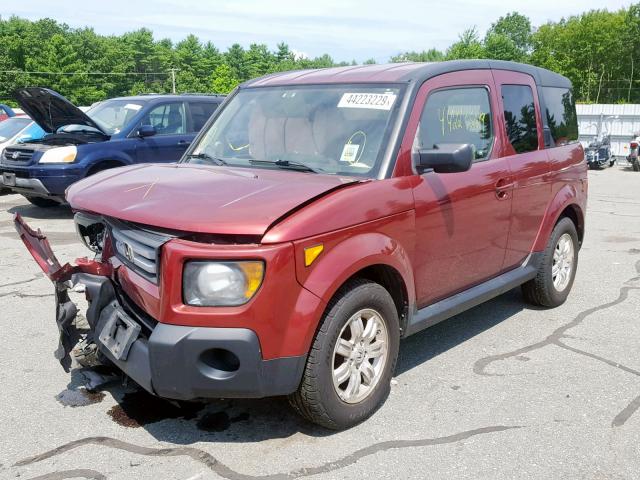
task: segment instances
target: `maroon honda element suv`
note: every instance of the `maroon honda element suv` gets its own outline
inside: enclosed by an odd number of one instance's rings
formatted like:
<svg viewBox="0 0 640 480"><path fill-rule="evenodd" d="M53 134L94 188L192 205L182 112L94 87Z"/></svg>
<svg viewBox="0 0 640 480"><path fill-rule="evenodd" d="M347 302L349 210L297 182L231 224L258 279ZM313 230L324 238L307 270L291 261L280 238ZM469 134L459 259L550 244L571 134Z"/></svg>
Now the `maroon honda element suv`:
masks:
<svg viewBox="0 0 640 480"><path fill-rule="evenodd" d="M526 300L542 307L562 305L572 288L583 234L587 191L587 168L578 138L576 110L569 80L541 68L507 62L475 60L425 64L415 63L350 67L278 73L244 83L228 97L177 164L146 164L108 170L74 184L66 191L80 237L95 256L60 265L42 232L30 229L18 215L14 222L26 246L55 285L60 343L55 355L67 370L74 359L93 354L95 359L118 368L152 394L175 400L288 395L294 408L307 419L334 430L349 427L370 416L388 397L401 339L521 285ZM76 320L77 306L69 299L68 288L83 283L89 304L86 326Z"/></svg>

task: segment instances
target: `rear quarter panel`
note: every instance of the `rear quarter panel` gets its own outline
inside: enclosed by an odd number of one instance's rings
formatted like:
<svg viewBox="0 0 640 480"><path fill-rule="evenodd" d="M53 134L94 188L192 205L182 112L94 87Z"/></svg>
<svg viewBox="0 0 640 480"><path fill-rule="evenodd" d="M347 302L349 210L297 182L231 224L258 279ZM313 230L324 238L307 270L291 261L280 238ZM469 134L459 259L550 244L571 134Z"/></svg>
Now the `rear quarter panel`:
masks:
<svg viewBox="0 0 640 480"><path fill-rule="evenodd" d="M551 185L551 193L544 219L533 246L533 251L543 251L547 244L550 234L563 211L570 205L574 207L578 216L579 228L584 227L588 191L587 166L584 160L584 150L578 142L568 145L547 149L550 163L549 181Z"/></svg>

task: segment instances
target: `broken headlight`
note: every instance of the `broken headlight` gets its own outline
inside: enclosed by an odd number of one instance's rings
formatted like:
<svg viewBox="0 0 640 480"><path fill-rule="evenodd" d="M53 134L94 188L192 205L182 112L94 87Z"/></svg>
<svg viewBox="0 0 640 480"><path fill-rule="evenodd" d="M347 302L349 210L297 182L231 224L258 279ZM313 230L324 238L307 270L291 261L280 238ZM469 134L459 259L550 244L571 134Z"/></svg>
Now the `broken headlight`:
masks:
<svg viewBox="0 0 640 480"><path fill-rule="evenodd" d="M105 226L101 218L91 215L83 213L76 213L74 217L77 232L84 244L91 250L97 253L102 252L105 230Z"/></svg>

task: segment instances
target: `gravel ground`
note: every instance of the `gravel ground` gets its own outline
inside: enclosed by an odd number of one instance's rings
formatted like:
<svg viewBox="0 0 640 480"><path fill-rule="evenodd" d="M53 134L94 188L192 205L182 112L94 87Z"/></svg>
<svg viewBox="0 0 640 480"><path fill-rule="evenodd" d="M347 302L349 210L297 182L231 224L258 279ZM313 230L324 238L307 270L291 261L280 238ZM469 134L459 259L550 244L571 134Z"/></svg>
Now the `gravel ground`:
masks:
<svg viewBox="0 0 640 480"><path fill-rule="evenodd" d="M343 433L328 432L305 423L293 414L284 399L217 401L180 408L152 398L115 378L102 392L89 393L82 387L96 374L79 368L66 375L52 356L56 341L51 282L43 277L13 230L11 215L17 212L47 233L59 259L69 260L89 253L76 239L71 213L64 208L38 209L17 195L0 196L0 325L4 346L0 351L0 439L0 478L174 479L341 478L582 479L640 479L640 359L638 343L640 336L640 176L624 166L589 173L590 195L586 237L574 289L565 305L552 311L526 307L518 289L410 338L401 344L401 356L390 396L383 408L364 424Z"/></svg>

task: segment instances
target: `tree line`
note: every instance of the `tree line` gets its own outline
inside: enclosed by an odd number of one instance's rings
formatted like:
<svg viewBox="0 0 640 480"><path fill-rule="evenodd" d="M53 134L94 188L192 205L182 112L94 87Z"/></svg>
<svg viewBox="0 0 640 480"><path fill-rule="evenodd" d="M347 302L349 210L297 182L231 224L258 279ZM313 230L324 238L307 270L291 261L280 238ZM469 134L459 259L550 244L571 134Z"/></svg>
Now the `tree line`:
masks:
<svg viewBox="0 0 640 480"><path fill-rule="evenodd" d="M56 90L77 104L86 105L110 97L143 93L168 93L176 86L178 92L203 92L228 93L240 82L269 73L287 70L352 65L357 62L337 62L328 54L313 58L298 55L285 43L279 43L274 51L264 44L254 43L245 48L238 43L221 52L212 42L202 42L193 34L176 43L168 39L155 39L151 30L145 28L119 35L99 35L91 27L75 28L48 18L32 21L13 16L0 22L0 99L10 102L11 91L23 86L44 86ZM457 41L444 51L433 49L404 52L390 58L390 62L413 61L436 61L473 58L489 58L530 63L561 73L573 81L576 98L582 102L621 103L640 103L640 3L617 11L594 10L534 28L527 16L514 12L496 20L482 37L475 27L462 32ZM372 58L362 63L376 63Z"/></svg>

